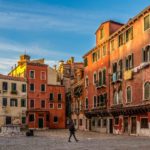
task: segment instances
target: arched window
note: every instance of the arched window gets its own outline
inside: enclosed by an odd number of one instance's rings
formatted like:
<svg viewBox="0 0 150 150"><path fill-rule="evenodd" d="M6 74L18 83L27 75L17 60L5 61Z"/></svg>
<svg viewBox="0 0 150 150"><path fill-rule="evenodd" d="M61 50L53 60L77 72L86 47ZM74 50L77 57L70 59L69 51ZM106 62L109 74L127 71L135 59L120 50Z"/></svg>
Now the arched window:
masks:
<svg viewBox="0 0 150 150"><path fill-rule="evenodd" d="M103 72L99 71L99 86L103 85L102 84L102 73Z"/></svg>
<svg viewBox="0 0 150 150"><path fill-rule="evenodd" d="M150 99L150 82L146 82L144 86L144 99L146 100Z"/></svg>
<svg viewBox="0 0 150 150"><path fill-rule="evenodd" d="M114 91L114 104L118 104L118 95L117 91Z"/></svg>
<svg viewBox="0 0 150 150"><path fill-rule="evenodd" d="M127 95L127 103L130 103L132 99L131 87L129 86L128 85L126 93Z"/></svg>
<svg viewBox="0 0 150 150"><path fill-rule="evenodd" d="M142 49L143 53L143 62L147 62L150 61L150 46L149 45L144 49Z"/></svg>
<svg viewBox="0 0 150 150"><path fill-rule="evenodd" d="M88 98L86 98L85 101L85 109L88 109L89 105L88 102Z"/></svg>
<svg viewBox="0 0 150 150"><path fill-rule="evenodd" d="M122 90L119 90L118 94L118 98L119 104L122 104L123 100L122 99Z"/></svg>

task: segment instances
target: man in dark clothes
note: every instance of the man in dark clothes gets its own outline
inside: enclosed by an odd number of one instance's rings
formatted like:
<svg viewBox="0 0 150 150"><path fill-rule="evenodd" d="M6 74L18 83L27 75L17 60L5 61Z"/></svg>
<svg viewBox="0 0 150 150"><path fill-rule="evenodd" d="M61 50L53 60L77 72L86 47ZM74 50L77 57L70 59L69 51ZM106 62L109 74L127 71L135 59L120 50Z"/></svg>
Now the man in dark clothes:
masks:
<svg viewBox="0 0 150 150"><path fill-rule="evenodd" d="M75 127L73 121L74 120L70 120L69 124L69 128L70 134L68 142L72 142L70 140L72 136L73 136L77 143L78 141L75 135L75 130L76 132Z"/></svg>

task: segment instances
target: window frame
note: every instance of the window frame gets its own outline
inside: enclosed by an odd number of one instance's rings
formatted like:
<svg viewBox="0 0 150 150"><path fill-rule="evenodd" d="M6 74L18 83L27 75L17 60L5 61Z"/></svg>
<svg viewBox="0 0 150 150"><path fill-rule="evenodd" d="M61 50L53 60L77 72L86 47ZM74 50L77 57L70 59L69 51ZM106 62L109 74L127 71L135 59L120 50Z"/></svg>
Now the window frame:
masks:
<svg viewBox="0 0 150 150"><path fill-rule="evenodd" d="M145 86L148 82L150 87L150 81L146 81L143 85L143 99L144 101L149 100L150 100L150 94L148 99L145 98Z"/></svg>
<svg viewBox="0 0 150 150"><path fill-rule="evenodd" d="M126 88L126 101L127 105L128 103L132 103L132 88L129 84ZM131 98L130 102L128 101L127 94L127 90L130 86L131 92Z"/></svg>
<svg viewBox="0 0 150 150"><path fill-rule="evenodd" d="M30 70L29 73L29 78L31 79L35 79L35 74L35 70ZM31 72L34 72L33 76L34 75L32 78L31 76Z"/></svg>

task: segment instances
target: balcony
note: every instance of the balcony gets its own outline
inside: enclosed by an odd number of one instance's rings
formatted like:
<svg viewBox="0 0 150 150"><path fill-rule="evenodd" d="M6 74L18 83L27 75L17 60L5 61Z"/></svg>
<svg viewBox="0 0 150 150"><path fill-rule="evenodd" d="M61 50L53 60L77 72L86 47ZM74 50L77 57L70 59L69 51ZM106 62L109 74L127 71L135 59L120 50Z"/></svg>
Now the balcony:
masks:
<svg viewBox="0 0 150 150"><path fill-rule="evenodd" d="M15 90L13 90L12 89L11 94L17 95L19 93Z"/></svg>
<svg viewBox="0 0 150 150"><path fill-rule="evenodd" d="M119 71L112 74L112 83L121 82L122 80L122 71Z"/></svg>
<svg viewBox="0 0 150 150"><path fill-rule="evenodd" d="M95 84L97 89L102 88L106 88L106 83L103 83L99 81L98 80Z"/></svg>

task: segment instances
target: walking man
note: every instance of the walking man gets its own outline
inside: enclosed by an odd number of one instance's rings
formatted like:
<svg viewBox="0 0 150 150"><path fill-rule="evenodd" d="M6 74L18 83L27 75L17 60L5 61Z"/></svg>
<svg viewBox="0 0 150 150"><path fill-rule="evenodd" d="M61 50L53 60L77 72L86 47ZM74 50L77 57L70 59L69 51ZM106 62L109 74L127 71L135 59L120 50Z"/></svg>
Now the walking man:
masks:
<svg viewBox="0 0 150 150"><path fill-rule="evenodd" d="M71 142L71 140L70 140L72 136L73 136L77 143L78 141L78 140L75 135L75 130L76 132L75 127L73 121L74 120L70 120L69 124L69 128L70 134L68 142Z"/></svg>

